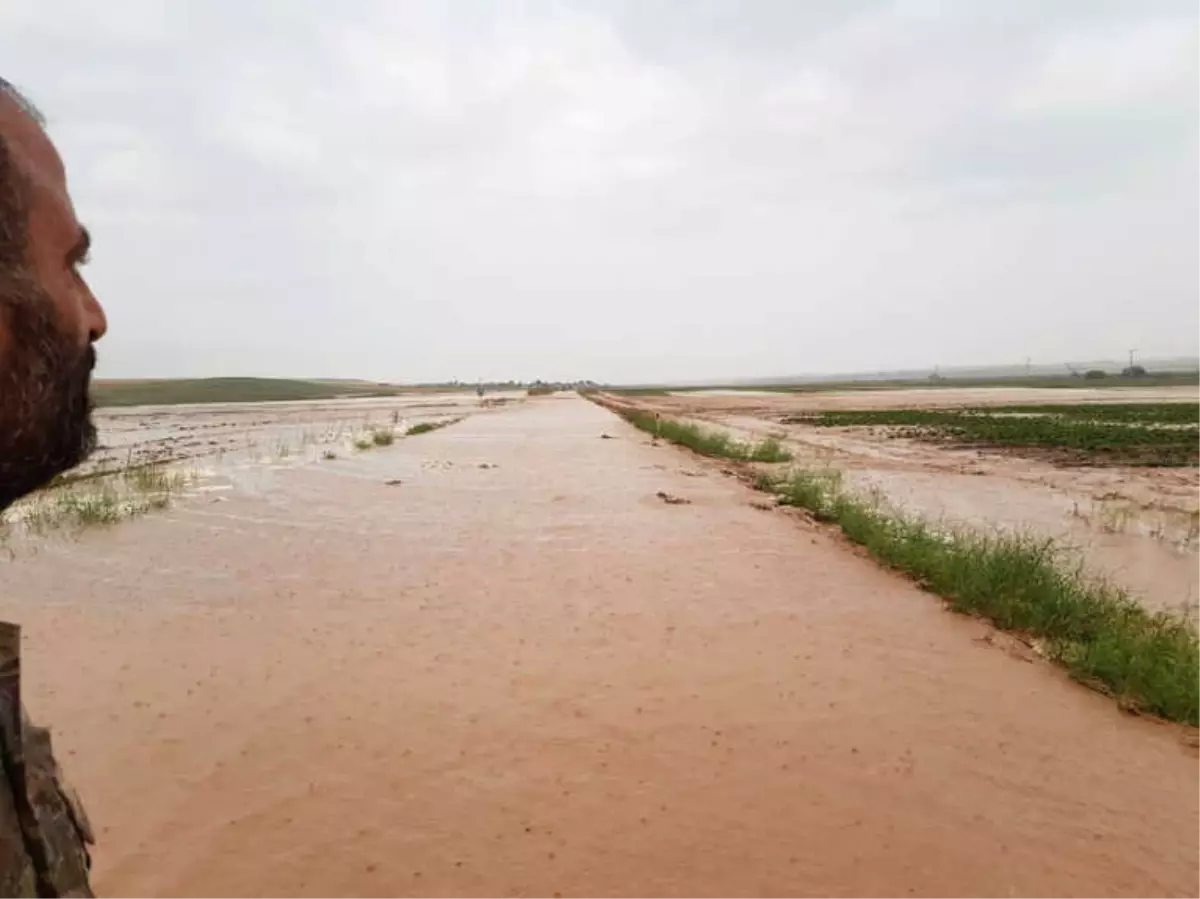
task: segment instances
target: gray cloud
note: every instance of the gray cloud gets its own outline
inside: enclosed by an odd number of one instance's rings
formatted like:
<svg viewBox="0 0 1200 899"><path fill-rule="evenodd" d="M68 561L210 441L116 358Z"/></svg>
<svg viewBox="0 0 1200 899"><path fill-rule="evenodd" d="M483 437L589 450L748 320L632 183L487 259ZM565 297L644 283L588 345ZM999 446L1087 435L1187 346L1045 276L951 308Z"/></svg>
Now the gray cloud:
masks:
<svg viewBox="0 0 1200 899"><path fill-rule="evenodd" d="M1197 352L1197 16L1193 3L694 2L607 0L531 3L258 2L18 2L6 5L0 47L5 73L44 106L69 168L76 203L98 237L91 278L112 322L101 356L103 375L296 374L402 379L504 377L682 378L1117 355L1128 345L1167 355Z"/></svg>

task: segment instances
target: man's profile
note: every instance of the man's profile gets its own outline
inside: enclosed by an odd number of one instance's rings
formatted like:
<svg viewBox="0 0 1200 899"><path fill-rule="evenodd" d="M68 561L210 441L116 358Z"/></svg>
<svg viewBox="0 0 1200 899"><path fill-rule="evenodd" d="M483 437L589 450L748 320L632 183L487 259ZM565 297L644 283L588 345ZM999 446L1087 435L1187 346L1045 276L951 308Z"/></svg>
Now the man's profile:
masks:
<svg viewBox="0 0 1200 899"><path fill-rule="evenodd" d="M106 331L105 314L78 271L91 246L89 234L78 222L67 189L63 163L44 129L42 116L11 84L0 77L0 510L82 461L94 447L96 438L90 415L89 384L95 358L93 345ZM62 779L51 750L49 732L28 722L21 704L19 626L0 621L0 895L43 896L90 895L86 843L91 842L90 829L81 806Z"/></svg>

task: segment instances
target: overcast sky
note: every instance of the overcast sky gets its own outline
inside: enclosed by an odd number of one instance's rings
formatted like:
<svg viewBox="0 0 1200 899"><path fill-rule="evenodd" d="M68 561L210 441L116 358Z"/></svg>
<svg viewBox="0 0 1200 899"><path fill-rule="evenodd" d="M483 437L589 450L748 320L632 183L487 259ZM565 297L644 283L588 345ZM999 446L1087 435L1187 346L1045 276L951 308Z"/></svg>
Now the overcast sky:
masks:
<svg viewBox="0 0 1200 899"><path fill-rule="evenodd" d="M96 240L88 275L108 312L111 332L100 347L100 376L296 375L405 380L501 378L687 379L1112 357L1198 353L1198 20L1195 0L912 0L577 0L516 2L325 0L5 0L0 8L0 71L42 106L67 165L76 205Z"/></svg>

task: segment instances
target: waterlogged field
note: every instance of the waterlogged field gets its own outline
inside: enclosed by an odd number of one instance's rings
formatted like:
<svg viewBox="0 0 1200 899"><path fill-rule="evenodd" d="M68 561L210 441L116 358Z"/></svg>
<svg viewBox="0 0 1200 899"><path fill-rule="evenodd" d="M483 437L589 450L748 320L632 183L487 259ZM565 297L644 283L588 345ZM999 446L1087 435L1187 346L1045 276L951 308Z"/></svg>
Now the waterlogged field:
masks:
<svg viewBox="0 0 1200 899"><path fill-rule="evenodd" d="M11 552L53 535L76 535L84 529L105 527L163 509L185 497L223 492L236 484L260 480L266 472L285 467L346 459L454 424L467 415L521 401L521 395L491 395L482 402L473 395L460 393L348 398L316 401L226 403L189 405L173 401L167 406L98 409L95 415L99 437L98 451L84 464L6 510L0 517L0 543ZM280 382L293 388L298 382Z"/></svg>

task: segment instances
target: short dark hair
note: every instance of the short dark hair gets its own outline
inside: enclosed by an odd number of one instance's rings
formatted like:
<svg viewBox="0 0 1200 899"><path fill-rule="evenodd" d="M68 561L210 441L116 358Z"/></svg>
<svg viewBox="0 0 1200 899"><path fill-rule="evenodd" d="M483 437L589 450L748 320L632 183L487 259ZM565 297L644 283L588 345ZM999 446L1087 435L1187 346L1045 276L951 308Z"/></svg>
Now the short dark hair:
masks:
<svg viewBox="0 0 1200 899"><path fill-rule="evenodd" d="M2 133L0 133L0 272L21 267L25 260L28 235L27 185L23 174L18 170ZM0 95L7 96L27 115L40 125L44 125L45 118L32 102L7 80L0 76Z"/></svg>

